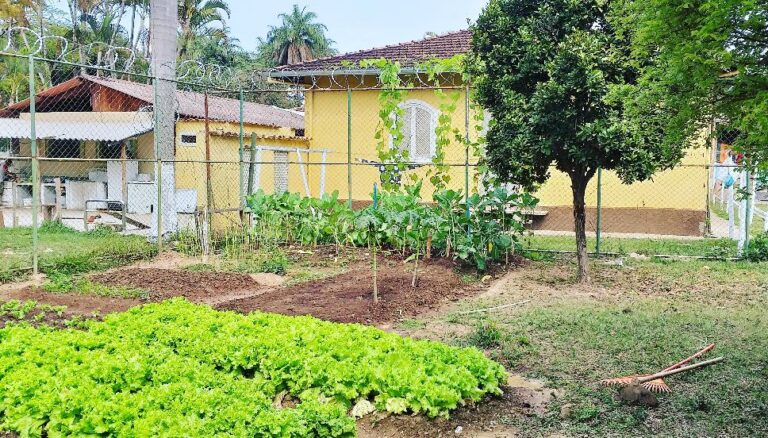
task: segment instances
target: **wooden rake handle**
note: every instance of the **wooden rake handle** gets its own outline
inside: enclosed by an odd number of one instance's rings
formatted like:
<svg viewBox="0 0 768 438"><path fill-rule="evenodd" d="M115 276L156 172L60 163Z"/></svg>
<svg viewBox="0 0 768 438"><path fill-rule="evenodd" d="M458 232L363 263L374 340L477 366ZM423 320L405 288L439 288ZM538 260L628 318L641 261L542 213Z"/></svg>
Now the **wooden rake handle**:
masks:
<svg viewBox="0 0 768 438"><path fill-rule="evenodd" d="M680 373L694 369L714 364L722 361L725 359L722 357L718 357L713 359L686 366L668 370L663 371L650 376L643 377L638 379L638 383L642 384L650 381L662 378Z"/></svg>
<svg viewBox="0 0 768 438"><path fill-rule="evenodd" d="M710 351L715 347L714 342L693 355L681 361L662 370L662 372L669 371L678 368L703 355Z"/></svg>

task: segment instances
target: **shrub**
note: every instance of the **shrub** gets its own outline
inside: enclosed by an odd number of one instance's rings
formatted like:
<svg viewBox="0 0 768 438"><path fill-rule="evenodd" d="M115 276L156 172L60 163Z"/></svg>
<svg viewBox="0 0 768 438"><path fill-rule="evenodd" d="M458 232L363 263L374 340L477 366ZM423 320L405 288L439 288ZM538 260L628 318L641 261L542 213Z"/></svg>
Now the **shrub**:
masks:
<svg viewBox="0 0 768 438"><path fill-rule="evenodd" d="M245 316L229 312L219 312L178 299L107 316L103 321L86 322L82 331L10 326L0 331L0 429L35 436L101 435L106 436L233 436L330 437L354 436L355 422L345 414L358 400L370 400L380 411L424 413L430 417L445 415L465 401L476 401L490 393L500 393L499 385L507 379L503 368L474 349L460 349L438 343L405 338L370 327L330 323L311 318L256 313ZM272 405L277 394L285 391L299 401L296 406L279 408Z"/></svg>
<svg viewBox="0 0 768 438"><path fill-rule="evenodd" d="M483 321L485 322L480 322L469 336L468 340L469 344L484 349L488 349L495 348L500 346L503 338L503 333L496 323L492 321Z"/></svg>
<svg viewBox="0 0 768 438"><path fill-rule="evenodd" d="M768 261L768 233L762 233L751 240L747 249L744 255L747 260L754 262L763 262Z"/></svg>

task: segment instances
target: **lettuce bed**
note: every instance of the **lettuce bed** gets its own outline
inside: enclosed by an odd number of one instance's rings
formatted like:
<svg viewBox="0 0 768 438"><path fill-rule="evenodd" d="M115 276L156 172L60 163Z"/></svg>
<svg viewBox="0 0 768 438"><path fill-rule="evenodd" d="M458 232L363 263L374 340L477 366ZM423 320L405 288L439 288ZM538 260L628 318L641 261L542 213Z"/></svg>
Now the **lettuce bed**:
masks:
<svg viewBox="0 0 768 438"><path fill-rule="evenodd" d="M89 324L86 330L58 330L20 325L0 329L0 429L38 436L44 432L50 437L66 435L169 436L211 436L215 435L299 437L310 436L333 437L355 435L355 421L346 414L357 400L370 399L379 410L422 413L431 416L445 415L465 401L478 400L488 393L497 393L506 376L502 367L473 349L460 349L433 342L412 340L364 326L329 323L309 317L294 317L257 313L246 316L216 311L180 299L148 305ZM299 401L291 408L274 407L273 399L285 391Z"/></svg>

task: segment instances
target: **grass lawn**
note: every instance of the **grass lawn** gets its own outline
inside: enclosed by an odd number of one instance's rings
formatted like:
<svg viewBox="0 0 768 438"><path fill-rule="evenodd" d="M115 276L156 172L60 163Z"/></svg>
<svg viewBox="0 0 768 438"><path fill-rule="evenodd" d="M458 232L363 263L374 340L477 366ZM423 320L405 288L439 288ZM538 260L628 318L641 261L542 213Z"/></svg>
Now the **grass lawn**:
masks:
<svg viewBox="0 0 768 438"><path fill-rule="evenodd" d="M61 272L70 274L105 269L152 257L156 252L156 247L148 243L143 236L123 236L114 232L103 230L98 230L84 233L75 231L63 226L47 222L40 228L38 241L40 270L44 273ZM17 280L29 274L31 270L32 260L32 229L28 227L0 229L0 252L3 256L0 260L0 282Z"/></svg>
<svg viewBox="0 0 768 438"><path fill-rule="evenodd" d="M737 243L729 239L714 239L710 238L692 239L627 238L605 237L604 235L601 239L601 252L606 253L628 254L633 253L644 255L668 255L714 257L736 257ZM520 242L523 248L534 250L565 251L576 251L575 236L552 236L532 235L525 238ZM592 237L587 237L587 245L589 252L594 252L596 247L596 239Z"/></svg>
<svg viewBox="0 0 768 438"><path fill-rule="evenodd" d="M558 262L536 262L520 269L498 293L459 307L459 311L424 322L425 326L452 324L469 327L443 339L459 344L478 346L525 377L541 379L550 387L563 390L563 395L555 399L544 416L501 418L527 436L557 434L585 436L758 436L768 430L768 335L768 264L693 261L639 262L633 260L622 266L610 266L600 261L594 264L592 285L577 285L573 280L574 268L570 263ZM655 372L690 355L711 342L718 346L706 357L725 356L725 363L666 379L674 393L660 396L661 405L656 409L626 405L616 399L616 390L601 388L595 382L603 378ZM469 309L523 301L530 303L498 311L468 314L459 312ZM421 325L409 320L407 326L422 330Z"/></svg>

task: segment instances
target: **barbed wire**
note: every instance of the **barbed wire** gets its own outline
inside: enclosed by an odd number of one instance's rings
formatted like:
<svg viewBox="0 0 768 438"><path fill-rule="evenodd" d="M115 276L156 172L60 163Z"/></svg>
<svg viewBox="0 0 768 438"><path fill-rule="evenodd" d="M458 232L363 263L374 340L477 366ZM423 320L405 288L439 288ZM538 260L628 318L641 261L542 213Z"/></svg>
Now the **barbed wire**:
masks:
<svg viewBox="0 0 768 438"><path fill-rule="evenodd" d="M288 66L275 68L241 69L193 60L185 60L175 64L176 82L194 87L208 87L235 92L282 92L300 89L319 91L326 90L371 90L380 89L384 86L377 68L364 68L357 65L328 65L315 69ZM0 55L15 56L31 56L42 62L61 63L118 74L142 75L152 78L151 59L139 49L100 42L76 44L59 35L45 35L29 27L16 26L0 30ZM427 75L417 62L402 69L400 89L440 88L444 89L465 87L460 73L448 71Z"/></svg>
<svg viewBox="0 0 768 438"><path fill-rule="evenodd" d="M105 43L98 41L85 44L74 44L62 36L54 35L44 35L31 28L19 26L15 26L0 31L0 35L4 41L0 53L7 54L40 57L53 62L69 62L74 59L82 63L86 67L98 69L106 69L118 72L130 72L138 61L143 61L149 66L149 59L137 49Z"/></svg>

